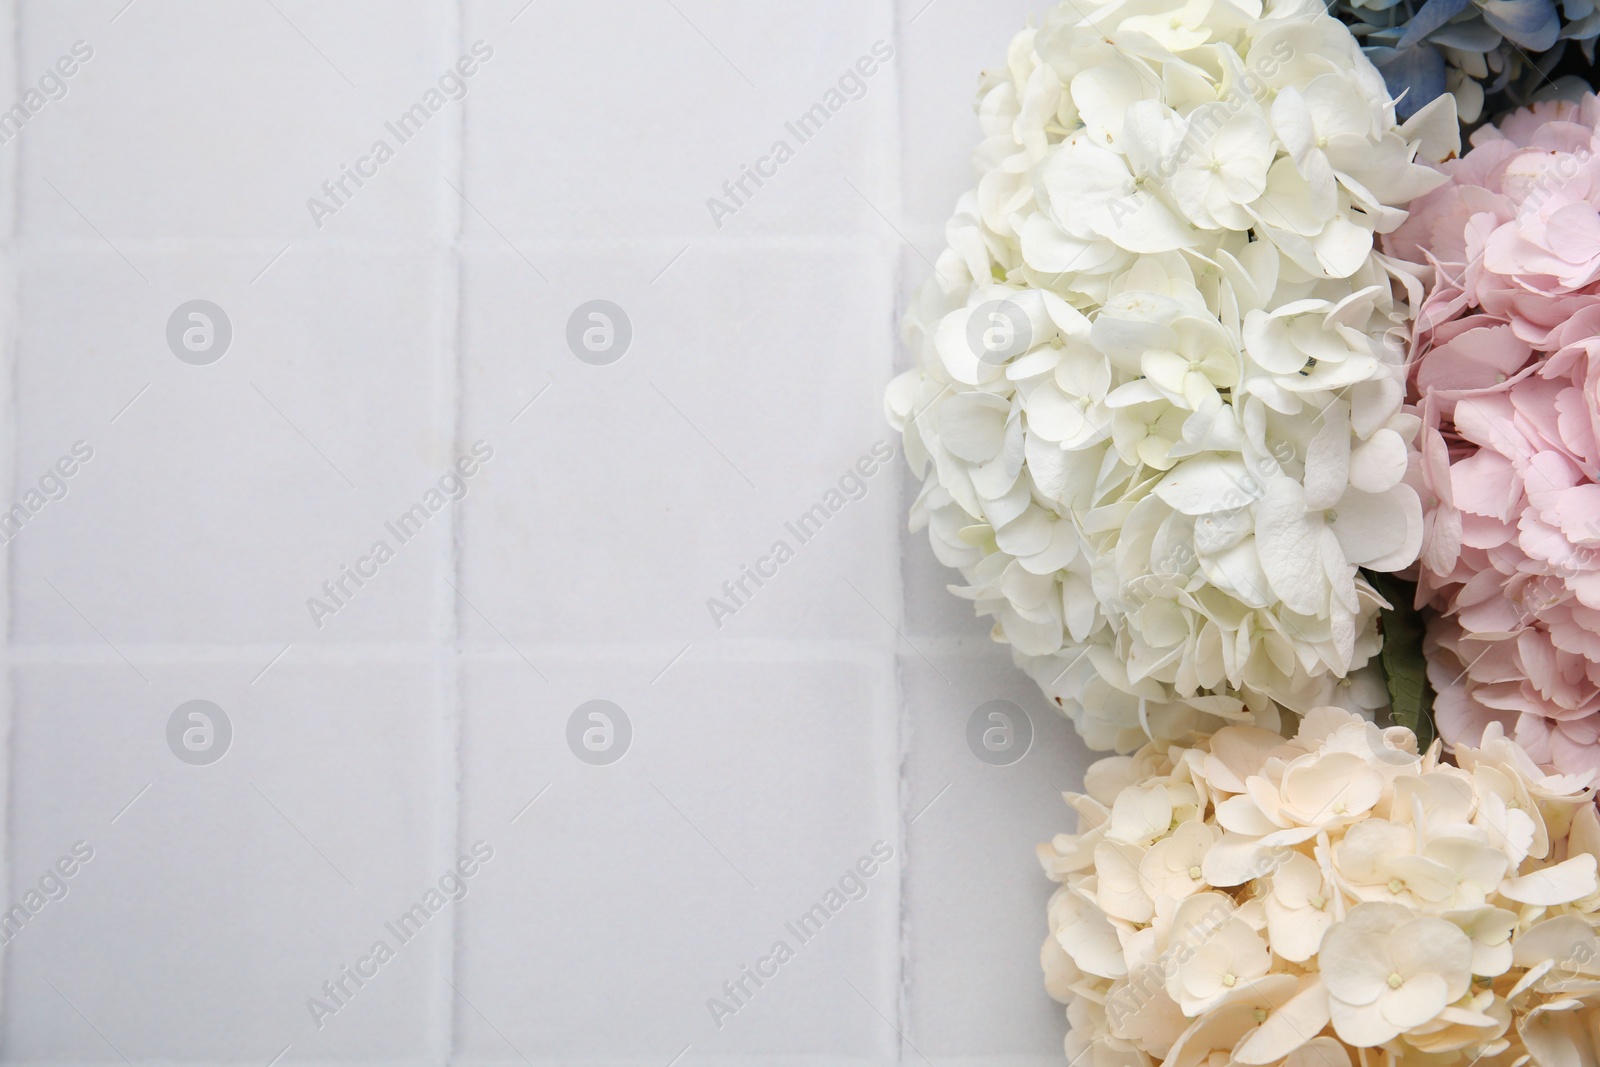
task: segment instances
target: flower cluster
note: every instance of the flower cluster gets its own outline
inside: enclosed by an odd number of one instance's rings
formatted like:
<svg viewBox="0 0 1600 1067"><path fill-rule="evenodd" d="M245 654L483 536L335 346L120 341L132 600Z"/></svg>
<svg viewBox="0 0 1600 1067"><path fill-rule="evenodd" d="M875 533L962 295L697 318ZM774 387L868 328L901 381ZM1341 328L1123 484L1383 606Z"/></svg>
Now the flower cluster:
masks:
<svg viewBox="0 0 1600 1067"><path fill-rule="evenodd" d="M1575 45L1588 64L1594 63L1595 36L1600 35L1600 12L1591 0L1570 0L1559 5L1551 0L1339 0L1333 7L1365 46L1365 53L1383 75L1401 115L1405 117L1448 91L1457 98L1461 120L1469 125L1500 106L1516 105L1551 91L1551 76L1569 46Z"/></svg>
<svg viewBox="0 0 1600 1067"><path fill-rule="evenodd" d="M1567 771L1600 770L1600 486L1600 213L1600 102L1590 95L1581 102L1539 105L1476 133L1471 153L1442 167L1450 182L1416 202L1411 218L1387 238L1387 248L1400 257L1435 264L1433 283L1418 315L1410 382L1425 425L1420 479L1427 512L1418 595L1440 613L1430 625L1428 655L1439 729L1447 743L1475 743L1488 724L1498 722L1540 763Z"/></svg>
<svg viewBox="0 0 1600 1067"><path fill-rule="evenodd" d="M1228 726L1192 748L1148 746L1133 756L1100 760L1086 774L1086 795L1068 794L1082 827L1039 848L1044 868L1061 886L1052 897L1042 961L1050 994L1067 1005L1069 1058L1091 1053L1093 1065L1285 1064L1289 1067L1371 1064L1367 1050L1382 1050L1380 1063L1542 1065L1593 1063L1596 1010L1600 1005L1600 830L1589 777L1548 775L1492 724L1479 747L1457 746L1458 767L1441 763L1437 744L1421 755L1409 730L1379 727L1330 707L1309 712L1292 740L1254 727Z"/></svg>
<svg viewBox="0 0 1600 1067"><path fill-rule="evenodd" d="M1448 95L1399 125L1382 79L1345 28L1313 0L1070 0L1013 40L1004 68L984 80L977 187L960 198L935 275L906 319L917 366L890 385L887 408L923 485L912 522L929 525L935 554L967 579L956 591L996 620L995 635L1073 719L1092 748L1130 751L1149 734L1174 738L1232 721L1270 725L1322 703L1382 704L1381 685L1358 672L1380 646L1375 621L1382 601L1357 570L1394 571L1413 563L1423 534L1421 500L1406 480L1420 423L1404 407L1404 342L1419 289L1413 271L1374 251L1374 236L1395 229L1408 202L1444 180L1429 165L1459 148L1459 125Z"/></svg>

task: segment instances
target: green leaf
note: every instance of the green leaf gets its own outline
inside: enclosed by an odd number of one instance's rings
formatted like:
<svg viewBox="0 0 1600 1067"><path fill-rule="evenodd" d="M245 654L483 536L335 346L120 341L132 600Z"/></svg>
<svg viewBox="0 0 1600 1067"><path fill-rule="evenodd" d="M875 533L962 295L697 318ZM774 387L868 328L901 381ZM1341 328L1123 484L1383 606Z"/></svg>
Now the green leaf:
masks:
<svg viewBox="0 0 1600 1067"><path fill-rule="evenodd" d="M1363 572L1368 581L1393 607L1381 611L1380 624L1382 639L1380 660L1391 702L1391 717L1394 723L1412 730L1416 736L1419 751L1426 751L1436 736L1433 716L1434 692L1427 678L1423 648L1424 628L1423 619L1413 606L1416 594L1416 585L1389 574Z"/></svg>

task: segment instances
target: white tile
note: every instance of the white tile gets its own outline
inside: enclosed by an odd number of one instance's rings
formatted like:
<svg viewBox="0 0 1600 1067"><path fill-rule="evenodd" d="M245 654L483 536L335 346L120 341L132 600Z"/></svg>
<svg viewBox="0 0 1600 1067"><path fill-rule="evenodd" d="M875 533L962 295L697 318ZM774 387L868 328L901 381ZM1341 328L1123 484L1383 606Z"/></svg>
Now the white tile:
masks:
<svg viewBox="0 0 1600 1067"><path fill-rule="evenodd" d="M1005 0L999 3L971 3L964 0L896 0L900 23L902 95L901 122L903 143L905 211L909 226L942 228L960 194L976 184L970 158L981 136L974 105L981 71L1003 66L1010 38L1054 5L1038 0Z"/></svg>
<svg viewBox="0 0 1600 1067"><path fill-rule="evenodd" d="M459 1012L458 1058L469 1062L515 1059L516 1051L533 1063L666 1062L691 1044L690 1063L737 1056L732 1062L774 1062L783 1055L889 1062L896 1038L872 1007L896 1017L898 857L892 669L885 663L683 661L652 686L628 663L597 659L543 684L518 665L474 664L467 667L463 735L463 834L496 842L495 879L462 910L459 986L480 1013ZM632 727L631 747L609 766L582 763L566 745L567 722L580 705L603 698L622 708ZM861 882L866 895L845 904L803 943L784 926L818 903L879 840L896 855ZM707 1002L781 940L795 953L770 979L717 1026Z"/></svg>
<svg viewBox="0 0 1600 1067"><path fill-rule="evenodd" d="M18 170L19 142L14 134L15 121L6 128L10 131L0 149L0 237L9 240L14 234L16 223L16 194ZM7 87L0 102L0 109L9 112L13 105L23 100L27 88L38 88L38 79L51 72L41 69L22 76L18 71L18 58L14 49L2 49L0 53L0 84ZM15 3L0 4L0 40L16 40L17 14ZM53 79L46 86L56 92Z"/></svg>
<svg viewBox="0 0 1600 1067"><path fill-rule="evenodd" d="M118 663L15 667L10 906L82 840L94 854L66 884L70 892L29 918L7 948L6 1052L16 1060L153 1061L267 1061L290 1043L297 1059L421 1060L445 1044L449 905L408 945L389 935L396 956L318 1029L306 1001L386 935L384 922L400 914L445 872L453 827L441 766L442 675L432 668L402 664L304 666L288 659L252 685L255 663L146 664L147 683ZM232 741L222 758L206 766L181 762L167 746L168 720L180 703L205 698L222 708L232 727Z"/></svg>
<svg viewBox="0 0 1600 1067"><path fill-rule="evenodd" d="M893 202L895 69L888 1L828 0L821 4L748 6L699 0L589 4L508 0L476 6L467 14L466 37L487 39L498 50L480 90L468 99L467 194L493 226L514 236L628 238L639 235L715 240L756 233L854 233L880 222L864 198L882 207ZM729 200L721 187L773 153L778 141L786 142L793 158L762 164L770 179ZM817 104L834 106L820 129L785 126ZM868 63L869 79L853 68L878 43L887 64ZM719 195L736 210L732 218L716 218L706 201ZM472 217L468 232L489 233L484 219Z"/></svg>
<svg viewBox="0 0 1600 1067"><path fill-rule="evenodd" d="M420 100L455 60L448 9L420 0L323 5L297 0L240 6L188 0L143 0L118 13L128 0L109 0L91 5L21 4L21 77L43 75L79 41L93 54L68 81L66 96L43 107L23 128L22 232L29 235L94 239L95 228L115 242L142 237L217 239L256 237L284 242L440 232L451 203L438 178L454 150L460 103L448 102L404 145L383 126ZM395 153L362 188L346 181L350 196L320 228L306 202L381 139L387 139Z"/></svg>
<svg viewBox="0 0 1600 1067"><path fill-rule="evenodd" d="M4 1058L21 1062L150 1062L317 1063L584 1063L840 1067L911 1060L1018 1067L1060 1062L1061 1010L1044 996L1036 962L1048 892L1032 846L1071 822L1056 792L1081 779L1083 748L947 584L922 535L902 535L911 486L898 453L804 542L790 528L881 440L898 446L880 406L897 354L891 305L929 266L977 137L971 89L1036 2L837 0L778 8L703 0L479 0L467 5L286 0L236 9L179 0L110 0L77 6L20 4L20 62L1 83L27 86L79 38L96 54L0 154L0 237L18 166L15 482L18 496L79 439L96 455L11 545L12 676L6 904L81 839L96 855L5 950ZM495 450L466 492L317 630L304 603L425 493L460 449L480 439ZM319 230L305 204L478 39L495 53L452 100ZM478 840L495 854L425 929L318 1030L306 1004ZM209 368L182 364L166 347L167 316L197 296L226 307L236 334L228 356ZM211 767L181 763L164 737L174 707L197 697L225 706L236 731L228 756ZM1027 707L1037 736L1021 763L988 767L967 749L967 717L991 698ZM626 308L634 340L616 364L589 365L567 349L568 317L593 298ZM593 767L567 747L569 717L595 698L626 708L634 735L620 762ZM786 128L881 39L896 55L804 145ZM881 840L896 855L806 944L787 929ZM705 202L783 137L796 155L718 226ZM706 1002L783 939L796 955L718 1027ZM743 576L782 539L795 554L762 584ZM707 605L727 581L746 584L720 628Z"/></svg>
<svg viewBox="0 0 1600 1067"><path fill-rule="evenodd" d="M873 461L895 441L880 408L892 341L882 297L891 281L885 253L795 249L780 256L693 247L652 286L650 280L677 250L666 245L603 255L564 250L558 281L542 284L510 252L474 252L466 262L463 349L466 401L463 437L493 442L497 457L464 507L463 591L496 628L518 642L658 641L669 646L758 637L892 641L897 589L893 532L901 523L895 485L900 464ZM616 302L632 322L633 341L620 362L593 367L566 347L566 322L580 304L597 296ZM498 640L485 621L468 611L465 632L479 640ZM817 505L835 510L800 527L800 517ZM768 571L764 586L741 576L746 566ZM773 548L787 542L794 557L778 566ZM871 478L851 477L838 487L862 458ZM707 605L713 597L734 611L730 616ZM721 587L744 580L731 598Z"/></svg>
<svg viewBox="0 0 1600 1067"><path fill-rule="evenodd" d="M22 277L17 488L23 494L80 440L94 455L67 484L67 496L42 507L12 541L16 639L85 643L150 641L307 642L421 638L442 631L430 611L449 600L441 582L450 542L439 517L363 587L318 628L306 601L369 550L391 520L418 500L451 461L452 375L441 354L442 267L432 254L353 251L291 253L252 285L261 261L249 250L194 256L150 253L142 258L153 282L143 284L111 250L28 255ZM233 342L221 360L205 367L181 362L166 345L167 319L181 303L198 295L215 301L232 322Z"/></svg>
<svg viewBox="0 0 1600 1067"><path fill-rule="evenodd" d="M1054 886L1043 874L1033 851L1038 843L1075 826L1075 818L1060 798L1061 789L1078 789L1090 756L1072 729L999 646L979 647L977 654L934 655L937 671L915 656L902 657L901 682L910 725L907 765L910 822L906 893L910 1041L935 1062L994 1063L1010 1055L1028 1063L1059 1063L1066 1027L1062 1009L1045 994L1037 957L1046 932L1045 905ZM1020 760L1001 767L979 759L967 742L970 719L993 701L1010 702L978 716L992 728L1004 730L1004 724L986 717L998 709L1015 723L1008 743L1020 746L1023 733L1018 708L1031 725L1032 743ZM1007 743L1004 733L990 738L997 747Z"/></svg>

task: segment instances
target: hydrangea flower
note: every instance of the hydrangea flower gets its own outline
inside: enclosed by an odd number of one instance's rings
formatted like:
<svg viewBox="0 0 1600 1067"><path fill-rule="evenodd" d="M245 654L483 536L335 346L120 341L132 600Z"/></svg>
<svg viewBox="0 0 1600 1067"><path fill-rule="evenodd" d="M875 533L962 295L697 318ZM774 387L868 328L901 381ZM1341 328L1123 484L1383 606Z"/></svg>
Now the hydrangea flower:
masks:
<svg viewBox="0 0 1600 1067"><path fill-rule="evenodd" d="M1405 118L1448 91L1456 97L1461 120L1470 125L1482 116L1555 93L1582 92L1582 78L1561 75L1563 56L1580 56L1587 67L1595 62L1595 37L1600 34L1600 14L1592 0L1574 0L1558 4L1555 0L1340 0L1332 7L1364 44L1364 51L1384 77L1401 116Z"/></svg>
<svg viewBox="0 0 1600 1067"><path fill-rule="evenodd" d="M1423 534L1420 498L1406 479L1420 422L1404 409L1404 342L1418 289L1412 272L1374 251L1374 236L1400 224L1406 203L1444 180L1427 164L1459 149L1459 126L1447 96L1399 126L1382 80L1346 29L1311 0L1070 1L1012 40L1006 64L983 81L978 185L959 200L936 271L904 322L917 365L890 385L886 408L923 483L912 524L928 526L936 555L966 578L955 591L995 620L994 634L1073 719L1091 747L1129 751L1151 733L1173 737L1233 720L1275 725L1283 714L1334 702L1370 707L1382 686L1360 671L1380 646L1375 621L1382 602L1357 569L1396 570L1413 563Z"/></svg>
<svg viewBox="0 0 1600 1067"><path fill-rule="evenodd" d="M1410 382L1426 425L1418 481L1424 491L1427 529L1418 594L1440 614L1429 626L1427 653L1440 733L1447 743L1474 743L1490 723L1499 723L1541 763L1569 771L1600 770L1600 457L1596 434L1600 420L1600 190L1600 103L1592 94L1579 103L1541 104L1474 133L1472 152L1442 167L1450 182L1417 202L1412 217L1386 240L1390 251L1421 263L1434 262L1432 285L1418 317Z"/></svg>
<svg viewBox="0 0 1600 1067"><path fill-rule="evenodd" d="M1048 904L1049 935L1040 954L1048 992L1067 1006L1066 1055L1098 1065L1353 1067L1357 1064L1553 1065L1594 1063L1593 1035L1600 1026L1600 832L1590 775L1548 775L1493 723L1478 746L1457 746L1458 767L1441 762L1439 744L1420 754L1410 730L1382 729L1352 713L1326 707L1307 713L1293 739L1249 726L1229 726L1189 747L1151 743L1130 757L1105 758L1088 769L1084 794L1066 794L1081 827L1038 848L1047 875L1061 884Z"/></svg>

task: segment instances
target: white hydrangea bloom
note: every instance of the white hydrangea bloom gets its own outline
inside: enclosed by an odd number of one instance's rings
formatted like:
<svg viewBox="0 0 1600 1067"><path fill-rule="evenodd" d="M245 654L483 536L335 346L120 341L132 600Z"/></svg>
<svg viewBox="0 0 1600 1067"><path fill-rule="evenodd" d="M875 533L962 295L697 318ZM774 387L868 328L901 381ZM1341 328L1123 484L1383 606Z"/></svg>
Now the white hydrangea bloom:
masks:
<svg viewBox="0 0 1600 1067"><path fill-rule="evenodd" d="M1195 1067L1201 1063L1299 1067L1370 1065L1549 1067L1594 1063L1600 1012L1600 827L1591 775L1548 775L1493 723L1478 748L1457 746L1458 767L1441 762L1439 744L1420 754L1410 730L1380 728L1354 713L1331 707L1308 711L1292 739L1252 726L1228 726L1188 747L1151 742L1133 756L1102 759L1085 774L1085 793L1065 795L1079 815L1079 833L1059 835L1038 849L1046 874L1060 884L1049 905L1049 931L1041 957L1048 993L1068 1006L1068 1059L1136 1067Z"/></svg>
<svg viewBox="0 0 1600 1067"><path fill-rule="evenodd" d="M1420 499L1406 481L1420 424L1404 407L1403 343L1420 289L1405 268L1374 251L1373 236L1399 225L1407 202L1443 180L1428 165L1460 147L1448 93L1400 127L1380 78L1344 27L1307 0L1072 0L1014 39L1004 68L985 76L978 109L985 137L976 154L979 184L959 200L935 274L905 319L917 366L891 383L886 406L924 487L913 508L913 526L927 525L937 557L967 579L956 591L996 620L994 635L1070 715L1092 748L1128 751L1149 735L1174 737L1229 720L1277 725L1281 711L1363 701L1336 691L1378 651L1378 598L1356 569L1399 570L1415 560L1423 533Z"/></svg>

